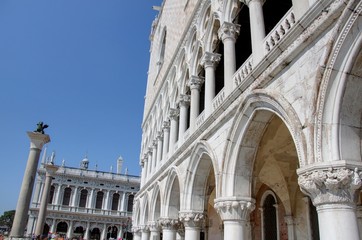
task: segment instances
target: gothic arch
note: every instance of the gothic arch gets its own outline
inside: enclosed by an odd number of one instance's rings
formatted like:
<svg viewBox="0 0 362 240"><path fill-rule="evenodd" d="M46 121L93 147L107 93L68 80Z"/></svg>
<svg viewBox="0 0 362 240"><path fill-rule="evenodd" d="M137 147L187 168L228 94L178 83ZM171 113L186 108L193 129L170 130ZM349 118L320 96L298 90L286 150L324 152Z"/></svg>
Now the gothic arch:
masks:
<svg viewBox="0 0 362 240"><path fill-rule="evenodd" d="M154 185L151 198L150 205L150 220L155 221L156 221L160 218L161 214L161 209L162 203L160 187L159 182L156 182L158 183Z"/></svg>
<svg viewBox="0 0 362 240"><path fill-rule="evenodd" d="M184 195L183 204L181 208L185 210L190 210L203 211L205 203L204 200L206 183L208 176L209 170L213 169L215 178L216 190L218 185L217 177L219 172L216 155L208 143L204 141L201 141L195 145L192 151L186 173L185 184L185 188Z"/></svg>
<svg viewBox="0 0 362 240"><path fill-rule="evenodd" d="M325 69L323 76L317 103L316 146L316 162L325 162L343 160L357 162L362 162L361 138L362 134L362 108L361 104L355 104L362 102L362 74L360 70L362 67L362 36L360 30L362 27L362 18L360 17L362 10L362 3L359 1L350 1L343 12L338 25L336 27L335 34L331 36L330 43L331 47L326 55L328 59L321 63L321 68Z"/></svg>
<svg viewBox="0 0 362 240"><path fill-rule="evenodd" d="M149 206L148 195L147 193L143 195L141 199L141 203L142 205L141 210L140 214L141 212L141 218L143 222L139 223L142 225L146 225L149 219Z"/></svg>
<svg viewBox="0 0 362 240"><path fill-rule="evenodd" d="M182 182L181 180L180 182L180 175L178 172L176 167L172 167L169 171L167 178L165 187L164 192L164 205L162 206L166 207L163 209L162 216L172 218L178 219L178 213L180 209L181 203L181 195L183 187ZM172 199L171 201L171 197L172 195Z"/></svg>
<svg viewBox="0 0 362 240"><path fill-rule="evenodd" d="M227 197L233 196L240 197L251 197L251 188L254 157L257 152L259 142L266 126L273 115L277 115L284 123L288 129L294 142L299 162L299 166L303 166L306 161L305 139L301 131L302 126L293 108L281 95L261 90L256 90L244 99L243 103L236 112L233 124L228 136L229 142L225 149L225 161L222 170L221 182L219 191L222 196Z"/></svg>
<svg viewBox="0 0 362 240"><path fill-rule="evenodd" d="M137 199L134 205L134 209L132 217L133 217L132 222L133 220L133 225L135 226L139 226L141 224L140 221L141 218L140 213L141 209L140 208L140 199Z"/></svg>

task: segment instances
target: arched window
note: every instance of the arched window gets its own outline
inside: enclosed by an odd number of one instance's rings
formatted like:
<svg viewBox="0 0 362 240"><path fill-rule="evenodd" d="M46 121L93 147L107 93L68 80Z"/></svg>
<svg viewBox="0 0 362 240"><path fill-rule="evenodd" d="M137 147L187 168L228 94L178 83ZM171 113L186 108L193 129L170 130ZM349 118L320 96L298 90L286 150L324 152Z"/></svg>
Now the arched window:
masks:
<svg viewBox="0 0 362 240"><path fill-rule="evenodd" d="M128 199L128 203L127 210L128 212L132 212L133 210L133 205L134 195L129 195Z"/></svg>
<svg viewBox="0 0 362 240"><path fill-rule="evenodd" d="M52 204L54 196L55 189L56 188L52 185L50 189L49 197L48 202L48 204Z"/></svg>
<svg viewBox="0 0 362 240"><path fill-rule="evenodd" d="M96 199L96 203L95 208L97 209L101 209L102 207L104 193L101 191L100 190L97 194Z"/></svg>
<svg viewBox="0 0 362 240"><path fill-rule="evenodd" d="M63 198L62 205L67 206L69 206L70 202L71 195L71 191L72 191L70 187L68 187L64 189L64 193Z"/></svg>
<svg viewBox="0 0 362 240"><path fill-rule="evenodd" d="M120 195L118 193L114 193L116 194L113 194L112 202L112 206L111 210L118 210L118 206Z"/></svg>
<svg viewBox="0 0 362 240"><path fill-rule="evenodd" d="M68 224L65 222L59 222L57 225L56 231L57 233L66 234L68 229Z"/></svg>
<svg viewBox="0 0 362 240"><path fill-rule="evenodd" d="M268 190L264 194L262 198L262 239L265 240L279 240L279 233L277 205L277 200L275 195L272 191Z"/></svg>
<svg viewBox="0 0 362 240"><path fill-rule="evenodd" d="M88 192L86 189L82 189L80 193L79 207L84 207L82 208L86 207L87 198Z"/></svg>

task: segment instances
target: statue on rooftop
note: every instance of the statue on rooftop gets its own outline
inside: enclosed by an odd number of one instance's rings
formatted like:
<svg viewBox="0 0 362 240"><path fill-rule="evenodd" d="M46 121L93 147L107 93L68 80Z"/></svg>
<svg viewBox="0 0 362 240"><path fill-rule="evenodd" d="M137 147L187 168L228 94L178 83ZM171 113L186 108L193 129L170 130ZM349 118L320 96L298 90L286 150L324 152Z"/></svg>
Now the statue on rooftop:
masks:
<svg viewBox="0 0 362 240"><path fill-rule="evenodd" d="M44 122L39 122L37 125L37 129L33 132L35 132L39 133L44 134L44 129L49 127L47 126L49 125L42 123Z"/></svg>

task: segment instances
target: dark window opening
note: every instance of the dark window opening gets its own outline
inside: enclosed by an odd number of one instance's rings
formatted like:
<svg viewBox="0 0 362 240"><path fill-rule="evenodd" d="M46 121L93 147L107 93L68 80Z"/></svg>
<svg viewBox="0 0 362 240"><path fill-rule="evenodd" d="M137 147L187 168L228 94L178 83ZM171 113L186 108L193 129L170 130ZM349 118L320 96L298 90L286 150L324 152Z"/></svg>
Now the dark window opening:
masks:
<svg viewBox="0 0 362 240"><path fill-rule="evenodd" d="M276 240L278 239L277 230L277 214L275 206L276 203L274 198L270 193L266 198L264 202L263 209L264 219L263 217L264 232L264 236L266 236L268 240Z"/></svg>
<svg viewBox="0 0 362 240"><path fill-rule="evenodd" d="M268 0L264 3L263 7L263 11L265 30L265 34L268 35L268 34L284 16L290 9L292 6L292 1L290 0Z"/></svg>
<svg viewBox="0 0 362 240"><path fill-rule="evenodd" d="M252 53L251 33L250 28L249 8L245 5L242 5L241 9L238 15L235 19L236 23L240 25L240 32L235 44L236 66L236 70L241 67L243 63L247 60Z"/></svg>
<svg viewBox="0 0 362 240"><path fill-rule="evenodd" d="M81 190L79 205L79 207L86 207L86 204L88 192L86 189L85 189Z"/></svg>
<svg viewBox="0 0 362 240"><path fill-rule="evenodd" d="M95 208L97 209L101 209L102 207L104 193L100 191L97 193L96 199L96 203Z"/></svg>
<svg viewBox="0 0 362 240"><path fill-rule="evenodd" d="M71 192L71 188L68 187L64 189L64 192L62 205L67 206L69 206L70 202Z"/></svg>

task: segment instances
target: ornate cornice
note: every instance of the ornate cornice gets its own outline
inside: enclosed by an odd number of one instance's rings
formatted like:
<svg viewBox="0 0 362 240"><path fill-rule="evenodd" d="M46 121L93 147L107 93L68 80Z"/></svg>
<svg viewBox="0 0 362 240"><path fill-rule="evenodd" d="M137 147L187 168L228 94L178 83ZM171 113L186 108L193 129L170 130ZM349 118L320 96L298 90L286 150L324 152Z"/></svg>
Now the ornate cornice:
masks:
<svg viewBox="0 0 362 240"><path fill-rule="evenodd" d="M189 227L198 227L202 226L205 223L207 216L205 213L199 212L180 212L179 214L179 218L182 223L183 221L184 226Z"/></svg>
<svg viewBox="0 0 362 240"><path fill-rule="evenodd" d="M361 179L357 167L353 170L343 167L339 168L331 168L319 170L309 171L304 173L299 176L298 181L301 191L310 197L314 205L316 206L324 204L345 203L355 205L355 198L356 190L360 188L362 184Z"/></svg>
<svg viewBox="0 0 362 240"><path fill-rule="evenodd" d="M227 221L233 220L234 221L245 221L249 219L249 215L255 208L255 201L252 199L243 200L235 199L236 200L230 199L217 199L215 200L215 204L214 206L218 213L222 219L222 220Z"/></svg>

